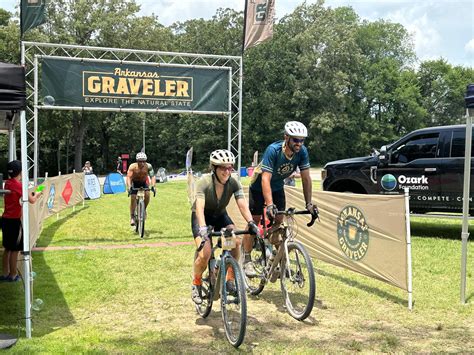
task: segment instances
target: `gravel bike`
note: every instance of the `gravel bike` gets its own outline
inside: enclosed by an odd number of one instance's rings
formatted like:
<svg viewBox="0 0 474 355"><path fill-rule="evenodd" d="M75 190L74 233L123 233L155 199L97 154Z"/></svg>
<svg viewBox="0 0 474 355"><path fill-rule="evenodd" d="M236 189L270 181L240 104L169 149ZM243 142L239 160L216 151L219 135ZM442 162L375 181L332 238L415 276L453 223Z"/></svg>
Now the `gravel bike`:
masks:
<svg viewBox="0 0 474 355"><path fill-rule="evenodd" d="M132 191L137 191L136 195L136 206L134 212L135 228L135 232L139 234L141 238L144 238L145 230L146 211L145 204L145 192L150 191L150 187L145 187L135 188L131 187L129 192L129 196ZM152 186L151 190L153 191L154 196L156 196L156 191Z"/></svg>
<svg viewBox="0 0 474 355"><path fill-rule="evenodd" d="M243 341L245 336L247 319L247 304L243 274L238 263L232 256L230 251L236 247L237 236L249 233L244 230L238 231L227 229L223 229L220 231L211 233L208 235L219 237L218 241L214 247L211 238L211 257L208 263L208 267L203 274L201 294L203 303L195 305L197 313L205 319L210 313L214 302L221 298L221 309L225 332L227 338L231 345L237 348ZM235 289L230 289L225 277L232 268L235 279ZM219 248L223 249L219 259L215 259L215 251ZM205 244L203 240L200 249ZM213 227L209 227L211 232Z"/></svg>
<svg viewBox="0 0 474 355"><path fill-rule="evenodd" d="M277 215L285 215L283 223L274 226L272 220L267 227L265 212L262 216L263 236L256 236L251 254L251 259L257 275L250 277L244 274L247 290L252 295L259 295L269 281L273 283L279 278L286 307L290 315L300 321L306 319L310 314L314 305L316 286L315 276L312 261L305 247L299 242L295 240L296 234L296 222L293 216L303 214L311 214L306 210L298 211L292 207L284 211L278 211ZM317 209L307 226L311 227L318 217ZM241 262L243 262L243 248L241 254Z"/></svg>

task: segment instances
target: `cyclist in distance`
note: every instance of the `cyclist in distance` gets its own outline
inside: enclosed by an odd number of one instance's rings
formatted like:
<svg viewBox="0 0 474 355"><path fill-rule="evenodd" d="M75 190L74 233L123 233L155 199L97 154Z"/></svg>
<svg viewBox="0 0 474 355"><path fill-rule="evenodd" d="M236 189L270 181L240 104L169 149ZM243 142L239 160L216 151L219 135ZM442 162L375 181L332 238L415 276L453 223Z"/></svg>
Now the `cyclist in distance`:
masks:
<svg viewBox="0 0 474 355"><path fill-rule="evenodd" d="M303 191L306 204L306 209L312 214L317 213L317 209L311 200L312 192L312 184L309 167L310 168L309 156L307 149L304 145L304 141L308 134L306 126L300 122L296 121L290 121L285 124L284 131L284 140L275 142L271 144L266 148L261 161L254 171L251 181L249 191L249 207L252 214L254 222L258 224L261 220L264 207L266 206L266 214L269 219L274 219L277 227L282 221L284 216L276 215L277 211L285 210L286 200L284 190L284 180L291 175L299 167L303 187ZM248 277L256 276L256 272L252 262L250 254L253 246L253 236L249 235L245 235L243 240L244 252L244 271Z"/></svg>
<svg viewBox="0 0 474 355"><path fill-rule="evenodd" d="M241 214L248 223L247 229L254 234L260 233L253 219L244 196L243 190L240 182L231 176L235 161L233 153L227 150L222 149L213 151L210 156L210 164L211 174L208 176L203 176L196 184L196 197L192 207L191 221L192 231L197 250L194 262L194 272L192 286L192 299L197 304L202 304L202 298L201 290L202 280L202 275L208 264L211 254L211 243L208 226L213 226L215 231L219 231L223 228L230 229L234 229L234 224L227 213L226 208L233 194ZM235 283L232 274L233 270L229 269L226 282L229 290L235 290ZM238 246L231 251L233 258L238 259L239 255L240 241L238 241Z"/></svg>
<svg viewBox="0 0 474 355"><path fill-rule="evenodd" d="M130 217L131 215L130 225L133 226L135 225L134 213L136 206L136 200L135 196L138 192L130 189L132 188L137 189L141 187L146 188L151 186L151 190L155 189L156 180L153 168L151 164L147 162L147 156L144 152L140 152L136 154L136 163L131 164L128 169L126 179L127 190L131 191L130 192ZM150 191L145 191L145 210L148 205L150 198Z"/></svg>

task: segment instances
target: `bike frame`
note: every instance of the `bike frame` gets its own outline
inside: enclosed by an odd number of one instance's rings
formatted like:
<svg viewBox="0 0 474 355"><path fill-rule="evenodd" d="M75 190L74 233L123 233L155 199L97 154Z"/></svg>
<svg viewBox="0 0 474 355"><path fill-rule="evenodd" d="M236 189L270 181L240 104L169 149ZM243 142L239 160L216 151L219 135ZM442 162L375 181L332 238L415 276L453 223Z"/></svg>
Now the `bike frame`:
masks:
<svg viewBox="0 0 474 355"><path fill-rule="evenodd" d="M140 233L141 228L140 223L144 223L145 219L145 212L143 215L143 220L142 218L139 214L138 212L140 203L143 201L143 207L144 211L146 210L145 201L145 195L146 191L150 191L150 188L143 188L145 187L136 188L132 187L131 189L138 192L135 194L136 204L134 214L135 215L136 231ZM144 236L144 231L143 234Z"/></svg>
<svg viewBox="0 0 474 355"><path fill-rule="evenodd" d="M274 282L278 279L278 274L274 272L283 258L287 265L291 264L290 263L288 249L288 243L294 241L294 237L288 233L288 226L286 222L282 221L281 225L277 228L282 228L285 232L283 238L283 247L278 248L278 251L271 262L270 267L268 271L265 270L265 282ZM270 235L277 231L277 229L270 231L266 224L265 213L263 213L262 216L263 239L266 238L269 240ZM300 214L311 214L307 211L297 211L293 208L289 208L288 210L284 211L278 211L276 215L283 215L292 217L293 215ZM289 275L289 280L294 281L292 274L290 269L288 269ZM311 221L306 225L312 226L316 218L313 216ZM265 263L267 263L265 250L263 254L265 259ZM283 264L280 272L282 272L285 264Z"/></svg>
<svg viewBox="0 0 474 355"><path fill-rule="evenodd" d="M236 247L226 247L226 243L228 240L232 240L232 244L236 246L237 235L242 234L247 234L247 231L232 231L232 235L225 237L224 235L224 231L214 232L210 235L220 237L220 244L219 242L214 246L212 246L211 252L211 256L208 263L209 274L211 279L211 287L212 297L211 297L214 301L219 299L221 297L220 293L221 289L221 282L225 277L225 263L226 259L230 257L233 258L230 251ZM216 250L222 247L222 252L217 261L214 255ZM216 260L216 264L217 266L216 270L211 270L211 261L212 259ZM215 271L218 274L216 275L214 283L212 280L211 272L213 275ZM227 296L225 294L221 296L224 297L225 302Z"/></svg>

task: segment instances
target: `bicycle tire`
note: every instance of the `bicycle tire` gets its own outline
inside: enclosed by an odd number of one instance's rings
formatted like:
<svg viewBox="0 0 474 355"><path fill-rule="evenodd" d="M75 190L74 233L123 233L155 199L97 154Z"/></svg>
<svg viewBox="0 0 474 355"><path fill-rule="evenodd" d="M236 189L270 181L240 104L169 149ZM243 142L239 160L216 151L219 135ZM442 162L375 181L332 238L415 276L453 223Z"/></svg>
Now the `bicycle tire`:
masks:
<svg viewBox="0 0 474 355"><path fill-rule="evenodd" d="M221 305L222 315L226 336L230 344L236 348L241 345L245 337L247 320L247 306L245 288L243 277L239 266L236 260L232 257L229 256L225 258L224 265L224 269L221 286ZM228 267L233 268L235 279L236 295L229 294L227 290L227 284L225 276ZM232 306L235 305L239 312L233 311Z"/></svg>
<svg viewBox="0 0 474 355"><path fill-rule="evenodd" d="M210 313L212 309L213 301L213 287L210 280L211 280L209 273L209 269L208 268L202 278L202 304L195 304L196 312L203 318L207 318Z"/></svg>
<svg viewBox="0 0 474 355"><path fill-rule="evenodd" d="M315 299L316 285L314 270L310 256L302 244L298 242L288 242L288 254L290 261L290 270L295 279L291 281L289 278L288 265L286 265L286 259L283 259L280 264L281 275L280 277L281 289L284 297L287 310L292 317L300 321L306 319L310 314L313 308ZM291 292L292 288L298 291L306 286L309 286L300 294ZM291 259L294 251L295 258ZM303 269L308 269L305 273Z"/></svg>
<svg viewBox="0 0 474 355"><path fill-rule="evenodd" d="M264 275L266 266L269 259L265 257L266 248L263 239L255 237L254 241L254 245L251 252L251 262L253 263L254 267L257 272L257 276L253 277L248 277L245 273L245 271L243 267L244 263L244 257L243 242L241 245L241 259L240 257L241 263L242 273L245 283L246 289L248 293L254 296L259 295L263 290L266 284Z"/></svg>
<svg viewBox="0 0 474 355"><path fill-rule="evenodd" d="M139 203L137 202L134 213L135 227L135 233L138 233L139 229Z"/></svg>
<svg viewBox="0 0 474 355"><path fill-rule="evenodd" d="M139 228L138 230L141 238L144 238L145 232L145 213L146 213L144 201L140 199L139 203L140 207L139 224Z"/></svg>

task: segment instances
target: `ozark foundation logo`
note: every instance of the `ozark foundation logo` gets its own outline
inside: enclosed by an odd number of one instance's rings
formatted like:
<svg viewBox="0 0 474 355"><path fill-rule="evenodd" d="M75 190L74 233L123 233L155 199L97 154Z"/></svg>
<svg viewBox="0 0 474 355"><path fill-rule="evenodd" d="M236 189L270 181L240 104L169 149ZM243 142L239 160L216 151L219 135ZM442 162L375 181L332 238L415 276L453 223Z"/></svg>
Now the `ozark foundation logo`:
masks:
<svg viewBox="0 0 474 355"><path fill-rule="evenodd" d="M384 190L391 191L395 189L397 185L397 180L395 176L391 174L385 174L381 179L381 184Z"/></svg>
<svg viewBox="0 0 474 355"><path fill-rule="evenodd" d="M391 174L385 174L381 179L381 185L383 189L387 191L391 191L395 189L398 184L398 189L402 191L405 187L411 190L429 190L429 181L428 177L424 175L418 176L413 176L399 175L398 178Z"/></svg>
<svg viewBox="0 0 474 355"><path fill-rule="evenodd" d="M369 227L362 212L356 206L346 206L341 212L337 220L337 227L338 241L341 248L345 255L351 259L357 261L361 260L367 254L369 239Z"/></svg>

